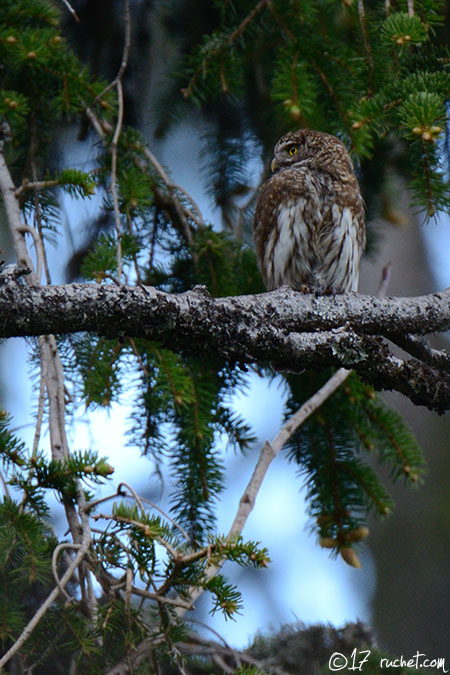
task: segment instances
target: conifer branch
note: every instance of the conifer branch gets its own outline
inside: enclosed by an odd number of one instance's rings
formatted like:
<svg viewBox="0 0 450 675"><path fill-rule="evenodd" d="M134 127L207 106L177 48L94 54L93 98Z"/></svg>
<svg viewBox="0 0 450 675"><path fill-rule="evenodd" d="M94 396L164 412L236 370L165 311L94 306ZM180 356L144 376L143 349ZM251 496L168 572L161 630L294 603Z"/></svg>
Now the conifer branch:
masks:
<svg viewBox="0 0 450 675"><path fill-rule="evenodd" d="M19 637L8 651L0 659L0 668L7 664L10 660L19 650L28 639L33 631L42 619L48 610L55 601L70 580L74 572L85 557L90 545L90 531L84 533L82 543L75 557L60 580L58 584L49 595L24 629Z"/></svg>
<svg viewBox="0 0 450 675"><path fill-rule="evenodd" d="M182 93L184 97L189 98L191 95L198 79L204 72L207 66L211 60L219 55L221 51L229 47L241 35L260 12L270 5L269 0L260 0L246 17L242 21L223 41L223 42L209 52L201 62L199 66L195 70L186 88L182 89Z"/></svg>
<svg viewBox="0 0 450 675"><path fill-rule="evenodd" d="M171 605L175 607L180 607L187 611L193 611L195 608L193 604L186 601L184 601L180 598L174 598L160 595L159 593L150 592L144 589L138 587L132 586L132 593L141 597L145 598L161 603Z"/></svg>
<svg viewBox="0 0 450 675"><path fill-rule="evenodd" d="M59 286L30 287L11 281L0 286L0 313L3 318L0 335L4 337L46 334L50 331L59 335L88 330L111 338L120 334L160 341L164 346L182 353L198 354L211 353L233 363L271 363L276 367L297 372L306 368L322 368L332 365L355 369L365 380L379 389L397 389L416 403L441 412L450 408L450 385L446 374L418 359L404 360L393 355L388 346L375 336L394 337L405 333L418 335L447 330L450 326L450 290L414 298L384 298L353 294L331 297L306 296L285 287L271 293L215 299L197 289L178 295L165 293L150 287L119 287L111 285L76 284ZM62 415L64 408L62 369L59 365L55 374L62 385L61 392L54 392ZM44 341L53 343L55 337L47 337Z"/></svg>
<svg viewBox="0 0 450 675"><path fill-rule="evenodd" d="M24 2L25 13L8 0L6 17L14 19L14 30L3 36L2 47L6 60L1 132L10 142L8 169L0 146L0 190L18 263L0 274L0 335L35 335L41 367L36 429L31 450L12 437L1 415L2 450L13 484L25 490L21 504L3 504L12 525L16 512L26 522L22 533L34 535L26 543L38 572L53 571L56 586L0 663L0 668L12 656L30 669L49 662L52 653L36 639L22 649L35 626L50 635L62 669L77 656L67 655L67 628L78 638L82 656L106 670L117 660L110 673L128 673L158 648L185 673L180 655L206 654L225 673L234 671L224 659L230 654L188 636L189 644L176 642L181 618L205 589L212 593L218 607L231 616L239 606L238 592L218 573L225 559L261 567L268 558L253 542L243 543L240 536L271 462L294 432L348 376L351 367L379 389L392 388L438 412L450 409L449 354L424 345L419 336L450 328L450 290L422 298L310 297L285 289L272 293L234 297L238 291L259 288L254 259L229 239L225 245L204 222L198 205L183 188L174 183L134 129L124 127L124 78L131 46L130 0L123 0L125 26L120 69L107 87L90 76L65 46L51 4ZM284 68L278 53L290 39L295 67L286 88L301 89L305 72L302 122L334 126L336 134L347 130L356 151L367 154L379 129L410 138L421 133L426 175L418 177L419 198L433 212L449 202L437 173L432 143L443 129L436 125L448 86L439 65L407 84L418 62L407 63L408 42L418 47L426 37L428 8L415 15L414 0L389 24L361 0L345 26L325 26L328 53L309 81L308 65L319 44L306 39L317 32L315 12L265 0L253 0L244 10L225 3L222 24L203 44L192 63L191 79L184 93L208 97L211 92L237 89L259 65L258 56L248 59L255 45L269 48L271 57L258 73L266 91L274 73ZM158 460L167 449L177 466L189 455L178 476L192 478L198 491L178 488L174 509L183 524L189 520L193 538L177 522L126 484L120 483L115 494L89 501L80 481L97 484L113 470L92 451L71 454L67 437L65 365L76 394L82 384L85 402L110 402L120 392L120 371L143 373L133 420L137 441ZM272 443L265 442L226 539L212 536L212 496L221 491L223 467L212 458L217 430L242 449L249 440L247 425L221 402L242 380L238 365L248 363L298 371L338 365L339 371L290 418ZM102 234L82 266L84 275L104 283L51 286L44 227L56 227L57 206L46 189L58 185L82 198L90 195L94 184L84 172L66 169L57 180L43 180L51 140L44 130L83 111L103 144L101 177L111 190L116 237ZM419 477L421 455L399 417L387 413L370 388L353 377L328 405L340 403L352 429L394 467L395 476ZM341 491L335 511L342 514L347 490L360 485L381 513L385 493L357 461L344 468L353 475L342 482L338 451L348 443L331 414L326 424L335 447L335 486ZM56 489L63 503L73 543L55 543L42 519L48 489ZM141 285L141 278L165 288L187 288L201 278L219 297L213 300L203 286L178 296ZM116 504L113 515L92 515L94 507L117 497L135 500ZM40 449L42 424L48 413L51 459ZM362 79L368 77L369 86L381 83L386 69L387 84L361 100ZM175 426L180 449L162 437L166 420ZM363 39L341 52L339 45L358 30L358 17ZM167 247L173 266L161 271L158 253ZM381 31L381 40L368 41L371 16ZM388 341L401 346L414 358L393 356ZM331 98L343 119L329 117L325 101ZM133 263L137 287L121 285ZM342 541L358 527L341 519ZM103 518L114 527L91 528L91 519ZM292 387L293 412L305 398ZM104 591L99 608L94 589L94 577ZM312 445L299 442L300 465ZM415 89L430 96L406 104ZM11 635L22 630L21 617L9 627ZM145 590L132 585L138 574L146 582ZM61 0L77 22L78 17L69 0ZM350 501L356 513L363 503L360 497ZM19 569L16 565L10 580L13 592ZM111 634L118 651L107 652ZM34 220L24 224L21 206ZM60 336L92 332L65 341ZM226 176L233 174L232 161L224 169ZM129 547L123 542L126 531L132 535ZM67 623L57 630L62 610ZM353 75L346 87L340 74ZM21 610L19 597L11 610ZM191 546L198 533L199 549ZM134 607L132 596L143 598ZM232 160L236 151L224 149ZM67 592L69 580L77 586ZM385 0L386 15L392 4Z"/></svg>
<svg viewBox="0 0 450 675"><path fill-rule="evenodd" d="M59 179L52 179L40 181L32 181L25 179L16 191L16 197L20 197L26 190L42 190L60 185Z"/></svg>

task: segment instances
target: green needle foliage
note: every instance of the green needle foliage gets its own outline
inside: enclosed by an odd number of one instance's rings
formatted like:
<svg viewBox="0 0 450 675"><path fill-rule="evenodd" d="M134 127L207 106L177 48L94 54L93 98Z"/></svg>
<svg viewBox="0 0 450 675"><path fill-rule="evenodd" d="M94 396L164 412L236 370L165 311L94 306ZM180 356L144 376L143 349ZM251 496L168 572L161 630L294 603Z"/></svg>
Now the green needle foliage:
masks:
<svg viewBox="0 0 450 675"><path fill-rule="evenodd" d="M368 536L368 531L365 525L367 515L371 510L382 517L392 512L393 504L373 467L373 461L366 463L371 457L389 466L393 480L403 476L410 484L416 484L423 474L424 460L416 439L402 418L378 398L372 388L367 387L352 373L343 387L339 388L302 426L290 440L288 445L290 457L299 465L299 470L305 481L313 530L319 535L321 545L337 554ZM291 393L287 405L289 416L324 383L323 375L319 377L312 372L301 377L289 378Z"/></svg>
<svg viewBox="0 0 450 675"><path fill-rule="evenodd" d="M307 126L336 134L344 139L356 158L376 160L378 153L385 152L383 142L400 143L415 203L429 217L442 210L448 210L450 195L441 168L437 143L444 135L447 102L450 92L448 46L444 44L442 2L434 1L414 3L415 13L410 15L405 2L393 3L389 10L381 3L362 3L330 0L296 3L284 0L262 2L217 2L222 17L221 28L210 35L185 60L185 71L188 82L182 93L200 107L217 101L216 118L220 119L220 111L225 95L230 100L234 115L246 119L247 134L250 127L268 152L282 131L300 126ZM267 123L258 110L258 102L268 97L273 101L278 112L278 123L267 135ZM232 139L236 132L229 124L228 133ZM211 163L218 161L217 155L211 155ZM233 171L233 162L231 158L227 164ZM217 145L223 147L218 136Z"/></svg>
<svg viewBox="0 0 450 675"><path fill-rule="evenodd" d="M350 0L253 0L216 2L209 29L183 58L160 100L173 104L162 127L168 128L173 110L190 110L193 101L209 124L207 160L208 186L224 216L222 229L203 222L192 199L166 175L150 153L142 132L122 124L121 89L93 76L74 54L60 30L58 4L44 0L2 0L0 7L0 118L5 156L25 222L34 224L46 282L51 282L46 249L65 229L59 197L62 190L78 202L96 197L101 204L98 223L77 269L78 278L94 284L150 285L178 294L200 284L212 297L256 293L264 290L248 235L255 187L273 141L291 127L308 126L338 134L361 161L362 184L369 175L369 159L380 169L373 183L378 189L386 178L384 160L396 146L407 167L414 202L428 216L449 208L450 198L440 163L450 85L450 54L440 42L441 5L434 0L415 2L416 13L409 15L405 2L394 2L387 17L384 2L357 3ZM136 665L135 673L157 673L159 660L169 661L187 673L177 645L190 640L182 615L191 607L191 595L206 590L212 598L212 610L234 619L243 606L240 592L223 574L209 575L212 566L230 562L260 570L270 563L269 553L260 543L216 534L216 507L226 485L225 448L244 453L255 441L250 425L232 406L232 395L247 388L246 371L237 363L174 352L154 342L128 337L119 325L115 336L79 334L57 338L66 380L62 408L71 413L122 404L125 394L132 399L128 440L151 460L159 477L169 476L170 514L160 513L118 481L107 498L99 485L111 485L114 471L103 448L74 451L63 457L48 457L40 425L51 423L45 386L40 389L35 442L31 449L13 435L9 415L0 411L0 450L7 494L0 506L0 643L6 652L81 550L86 557L22 646L16 672L104 673L129 659L143 643L149 645L147 662ZM425 466L419 447L406 423L354 374L292 436L287 449L305 486L312 527L322 546L356 567L360 563L354 550L368 536L367 514L387 515L394 506L376 471L376 462L386 464L393 479L417 485ZM55 128L81 123L81 137L98 151L90 169L54 166ZM52 492L71 515L92 526L86 551L80 531L71 543L50 533L47 499ZM313 395L331 373L308 372L300 376L288 375L287 417ZM234 672L248 675L266 672L258 667L237 666ZM214 672L205 658L205 672ZM34 364L40 350L34 345Z"/></svg>

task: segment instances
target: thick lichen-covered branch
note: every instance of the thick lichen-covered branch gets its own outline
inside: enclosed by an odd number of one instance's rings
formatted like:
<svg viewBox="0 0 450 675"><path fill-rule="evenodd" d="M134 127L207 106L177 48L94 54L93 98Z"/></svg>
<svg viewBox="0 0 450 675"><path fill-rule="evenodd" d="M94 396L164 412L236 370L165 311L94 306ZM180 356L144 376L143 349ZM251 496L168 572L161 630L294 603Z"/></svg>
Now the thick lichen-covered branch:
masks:
<svg viewBox="0 0 450 675"><path fill-rule="evenodd" d="M131 336L160 341L163 345L181 353L216 355L225 361L237 363L271 363L275 368L298 372L306 368L320 369L332 365L353 369L378 389L396 389L415 402L440 412L450 409L450 386L445 368L438 368L418 358L403 359L393 355L387 342L380 337L407 334L417 335L446 330L450 327L450 290L425 296L406 298L383 298L351 294L332 297L305 296L286 288L270 293L213 299L202 287L180 294L169 294L150 287L119 287L111 285L77 284L42 287L30 287L12 279L0 286L0 336L34 336L51 333L64 334L87 331L110 337ZM440 352L440 361L446 363L450 357L444 352Z"/></svg>

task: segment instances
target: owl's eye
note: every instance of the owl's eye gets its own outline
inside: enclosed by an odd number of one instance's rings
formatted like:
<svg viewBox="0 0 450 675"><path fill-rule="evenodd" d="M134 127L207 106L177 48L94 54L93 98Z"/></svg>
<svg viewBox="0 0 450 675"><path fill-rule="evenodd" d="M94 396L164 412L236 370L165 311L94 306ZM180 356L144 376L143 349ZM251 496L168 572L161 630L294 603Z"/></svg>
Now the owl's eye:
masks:
<svg viewBox="0 0 450 675"><path fill-rule="evenodd" d="M291 155L291 156L297 153L298 151L298 147L294 145L292 146L290 146L288 150L289 155Z"/></svg>

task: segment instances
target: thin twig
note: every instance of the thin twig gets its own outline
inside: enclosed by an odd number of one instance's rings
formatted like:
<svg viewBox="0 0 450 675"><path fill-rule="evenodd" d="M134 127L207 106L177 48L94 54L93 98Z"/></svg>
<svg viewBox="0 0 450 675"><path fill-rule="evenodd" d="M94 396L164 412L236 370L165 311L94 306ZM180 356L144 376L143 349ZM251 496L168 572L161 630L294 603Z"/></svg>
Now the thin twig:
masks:
<svg viewBox="0 0 450 675"><path fill-rule="evenodd" d="M241 498L238 510L228 535L228 539L233 539L240 534L254 505L256 497L260 489L268 469L273 460L303 422L315 412L341 385L347 379L351 371L341 368L309 399L303 404L295 414L291 416L270 444L267 440L263 447L253 474Z"/></svg>
<svg viewBox="0 0 450 675"><path fill-rule="evenodd" d="M143 282L139 266L138 256L138 252L133 252L132 258L136 277L136 285L143 286ZM135 237L136 235L133 225L133 219L128 211L126 214L126 220L128 232L131 237Z"/></svg>
<svg viewBox="0 0 450 675"><path fill-rule="evenodd" d="M189 537L189 536L182 526L170 516L162 509L154 503L146 498L142 497L140 499L151 506L151 508L157 511L166 519L174 525L180 532L188 543L192 542Z"/></svg>
<svg viewBox="0 0 450 675"><path fill-rule="evenodd" d="M113 203L114 217L117 242L117 278L120 283L122 276L122 228L117 186L117 169L118 157L117 153L119 140L122 129L124 112L123 89L123 85L122 81L128 62L131 40L131 21L129 0L124 0L125 11L124 12L125 34L121 63L117 74L113 81L97 96L97 100L101 98L111 89L116 87L118 106L117 118L112 140L110 144L111 160L111 176L110 187Z"/></svg>
<svg viewBox="0 0 450 675"><path fill-rule="evenodd" d="M2 484L5 496L9 499L10 499L10 494L9 490L8 485L2 472L0 470L0 480Z"/></svg>
<svg viewBox="0 0 450 675"><path fill-rule="evenodd" d="M105 142L105 134L113 132L110 123L99 119L91 108L87 107L85 110L85 113L95 131L100 138Z"/></svg>
<svg viewBox="0 0 450 675"><path fill-rule="evenodd" d="M100 100L112 89L117 86L117 83L121 81L128 65L131 42L131 20L129 0L124 0L124 21L125 25L124 36L124 43L123 45L121 62L117 73L115 77L96 97L95 102Z"/></svg>
<svg viewBox="0 0 450 675"><path fill-rule="evenodd" d="M32 453L31 455L34 459L36 456L38 451L44 415L45 403L45 374L42 367L40 370L40 380L39 387L38 404L38 408L35 429L33 440Z"/></svg>
<svg viewBox="0 0 450 675"><path fill-rule="evenodd" d="M279 25L281 29L291 41L296 41L296 36L292 32L286 23L279 14L273 5L272 1L268 0L267 5L269 10Z"/></svg>
<svg viewBox="0 0 450 675"><path fill-rule="evenodd" d="M45 276L47 284L51 284L51 278L46 251L44 244L44 235L42 223L42 215L41 206L39 198L39 191L35 187L34 192L34 223L39 236L41 257L42 259L42 265L45 271ZM31 161L31 168L33 179L36 183L38 177L34 152L35 148L35 144L33 141L33 157Z"/></svg>
<svg viewBox="0 0 450 675"><path fill-rule="evenodd" d="M135 356L142 371L144 378L148 379L149 373L148 369L142 359L142 357L138 349L135 341L134 338L130 337L129 336L128 340Z"/></svg>
<svg viewBox="0 0 450 675"><path fill-rule="evenodd" d="M370 94L372 88L374 69L374 65L368 30L367 25L365 9L364 4L364 0L358 0L358 12L362 35L367 58L368 68L368 89Z"/></svg>
<svg viewBox="0 0 450 675"><path fill-rule="evenodd" d="M132 589L133 571L131 567L126 568L125 592L125 596L124 609L126 621L126 630L129 634L130 630L131 618L130 613L131 605Z"/></svg>
<svg viewBox="0 0 450 675"><path fill-rule="evenodd" d="M80 565L79 576L83 575L87 580L87 588L82 595L84 601L89 611L89 618L93 629L96 624L98 613L98 602L94 590L91 577L92 573L87 564L83 561ZM81 523L81 528L83 535L83 541L87 541L89 546L92 540L89 517L85 510L86 500L85 492L81 486L80 481L77 484L77 503L80 515Z"/></svg>
<svg viewBox="0 0 450 675"><path fill-rule="evenodd" d="M98 499L89 501L85 504L84 509L86 513L90 511L98 505L105 502L115 498L118 496L124 496L122 497L128 496L121 492L120 491L120 485L115 493L109 495Z"/></svg>
<svg viewBox="0 0 450 675"><path fill-rule="evenodd" d="M450 354L445 350L438 350L427 345L424 339L410 334L387 334L386 337L392 342L411 355L429 365L442 370L450 371Z"/></svg>
<svg viewBox="0 0 450 675"><path fill-rule="evenodd" d="M184 210L190 219L194 221L199 226L203 227L204 223L200 208L190 194L183 188L171 179L155 156L148 147L144 146L142 150L149 163L153 166L161 178L171 194L175 191L182 193L185 198L190 202L193 211L180 204L180 208Z"/></svg>
<svg viewBox="0 0 450 675"><path fill-rule="evenodd" d="M122 228L117 186L117 146L123 122L123 90L120 80L117 84L118 110L118 116L113 139L110 146L111 156L111 179L110 186L113 202L114 217L117 243L117 278L120 284L122 273Z"/></svg>
<svg viewBox="0 0 450 675"><path fill-rule="evenodd" d="M145 510L140 497L130 485L124 482L121 482L118 487L118 491L123 487L125 487L131 494L135 500L138 504L140 509L143 516L145 516Z"/></svg>
<svg viewBox="0 0 450 675"><path fill-rule="evenodd" d="M140 596L145 599L145 598L170 605L183 608L187 610L194 610L194 604L190 603L184 601L179 598L171 598L166 596L162 596L157 593L153 593L144 589L132 586L132 590L133 594Z"/></svg>
<svg viewBox="0 0 450 675"><path fill-rule="evenodd" d="M61 0L65 5L69 11L72 15L75 20L75 21L79 22L80 20L76 13L76 12L68 1L69 0Z"/></svg>
<svg viewBox="0 0 450 675"><path fill-rule="evenodd" d="M75 544L68 542L64 542L56 546L52 554L52 569L53 575L57 585L60 589L61 593L66 596L66 597L69 602L74 599L69 595L65 589L61 584L57 570L57 563L58 557L60 552L67 549L79 550L82 546L79 544Z"/></svg>
<svg viewBox="0 0 450 675"><path fill-rule="evenodd" d="M43 255L43 247L41 239L38 231L34 228L27 224L22 224L19 230L20 233L25 234L30 234L33 239L34 246L36 254L36 276L39 281L42 275L44 253Z"/></svg>
<svg viewBox="0 0 450 675"><path fill-rule="evenodd" d="M31 189L39 191L40 190L60 185L60 179L54 179L42 181L30 181L27 179L25 179L20 186L16 189L15 194L18 198L26 191Z"/></svg>
<svg viewBox="0 0 450 675"><path fill-rule="evenodd" d="M113 139L110 145L111 159L111 178L110 187L113 203L114 216L117 245L117 279L120 284L122 274L122 230L121 217L118 197L117 184L117 165L118 159L117 146L123 121L123 90L120 80L117 84L118 110L118 116Z"/></svg>
<svg viewBox="0 0 450 675"><path fill-rule="evenodd" d="M40 361L41 365L40 370L39 393L38 398L38 408L34 433L32 450L31 454L31 458L35 458L37 455L41 433L45 409L45 390L47 374L45 370L45 362L40 353ZM24 509L28 496L26 490L24 490L20 506L21 509ZM31 480L34 471L32 467L28 473L28 480ZM39 348L41 351L41 346L39 342Z"/></svg>
<svg viewBox="0 0 450 675"><path fill-rule="evenodd" d="M391 274L391 270L392 266L389 261L382 269L381 277L377 295L379 297L385 297L387 293L388 286L390 282Z"/></svg>

